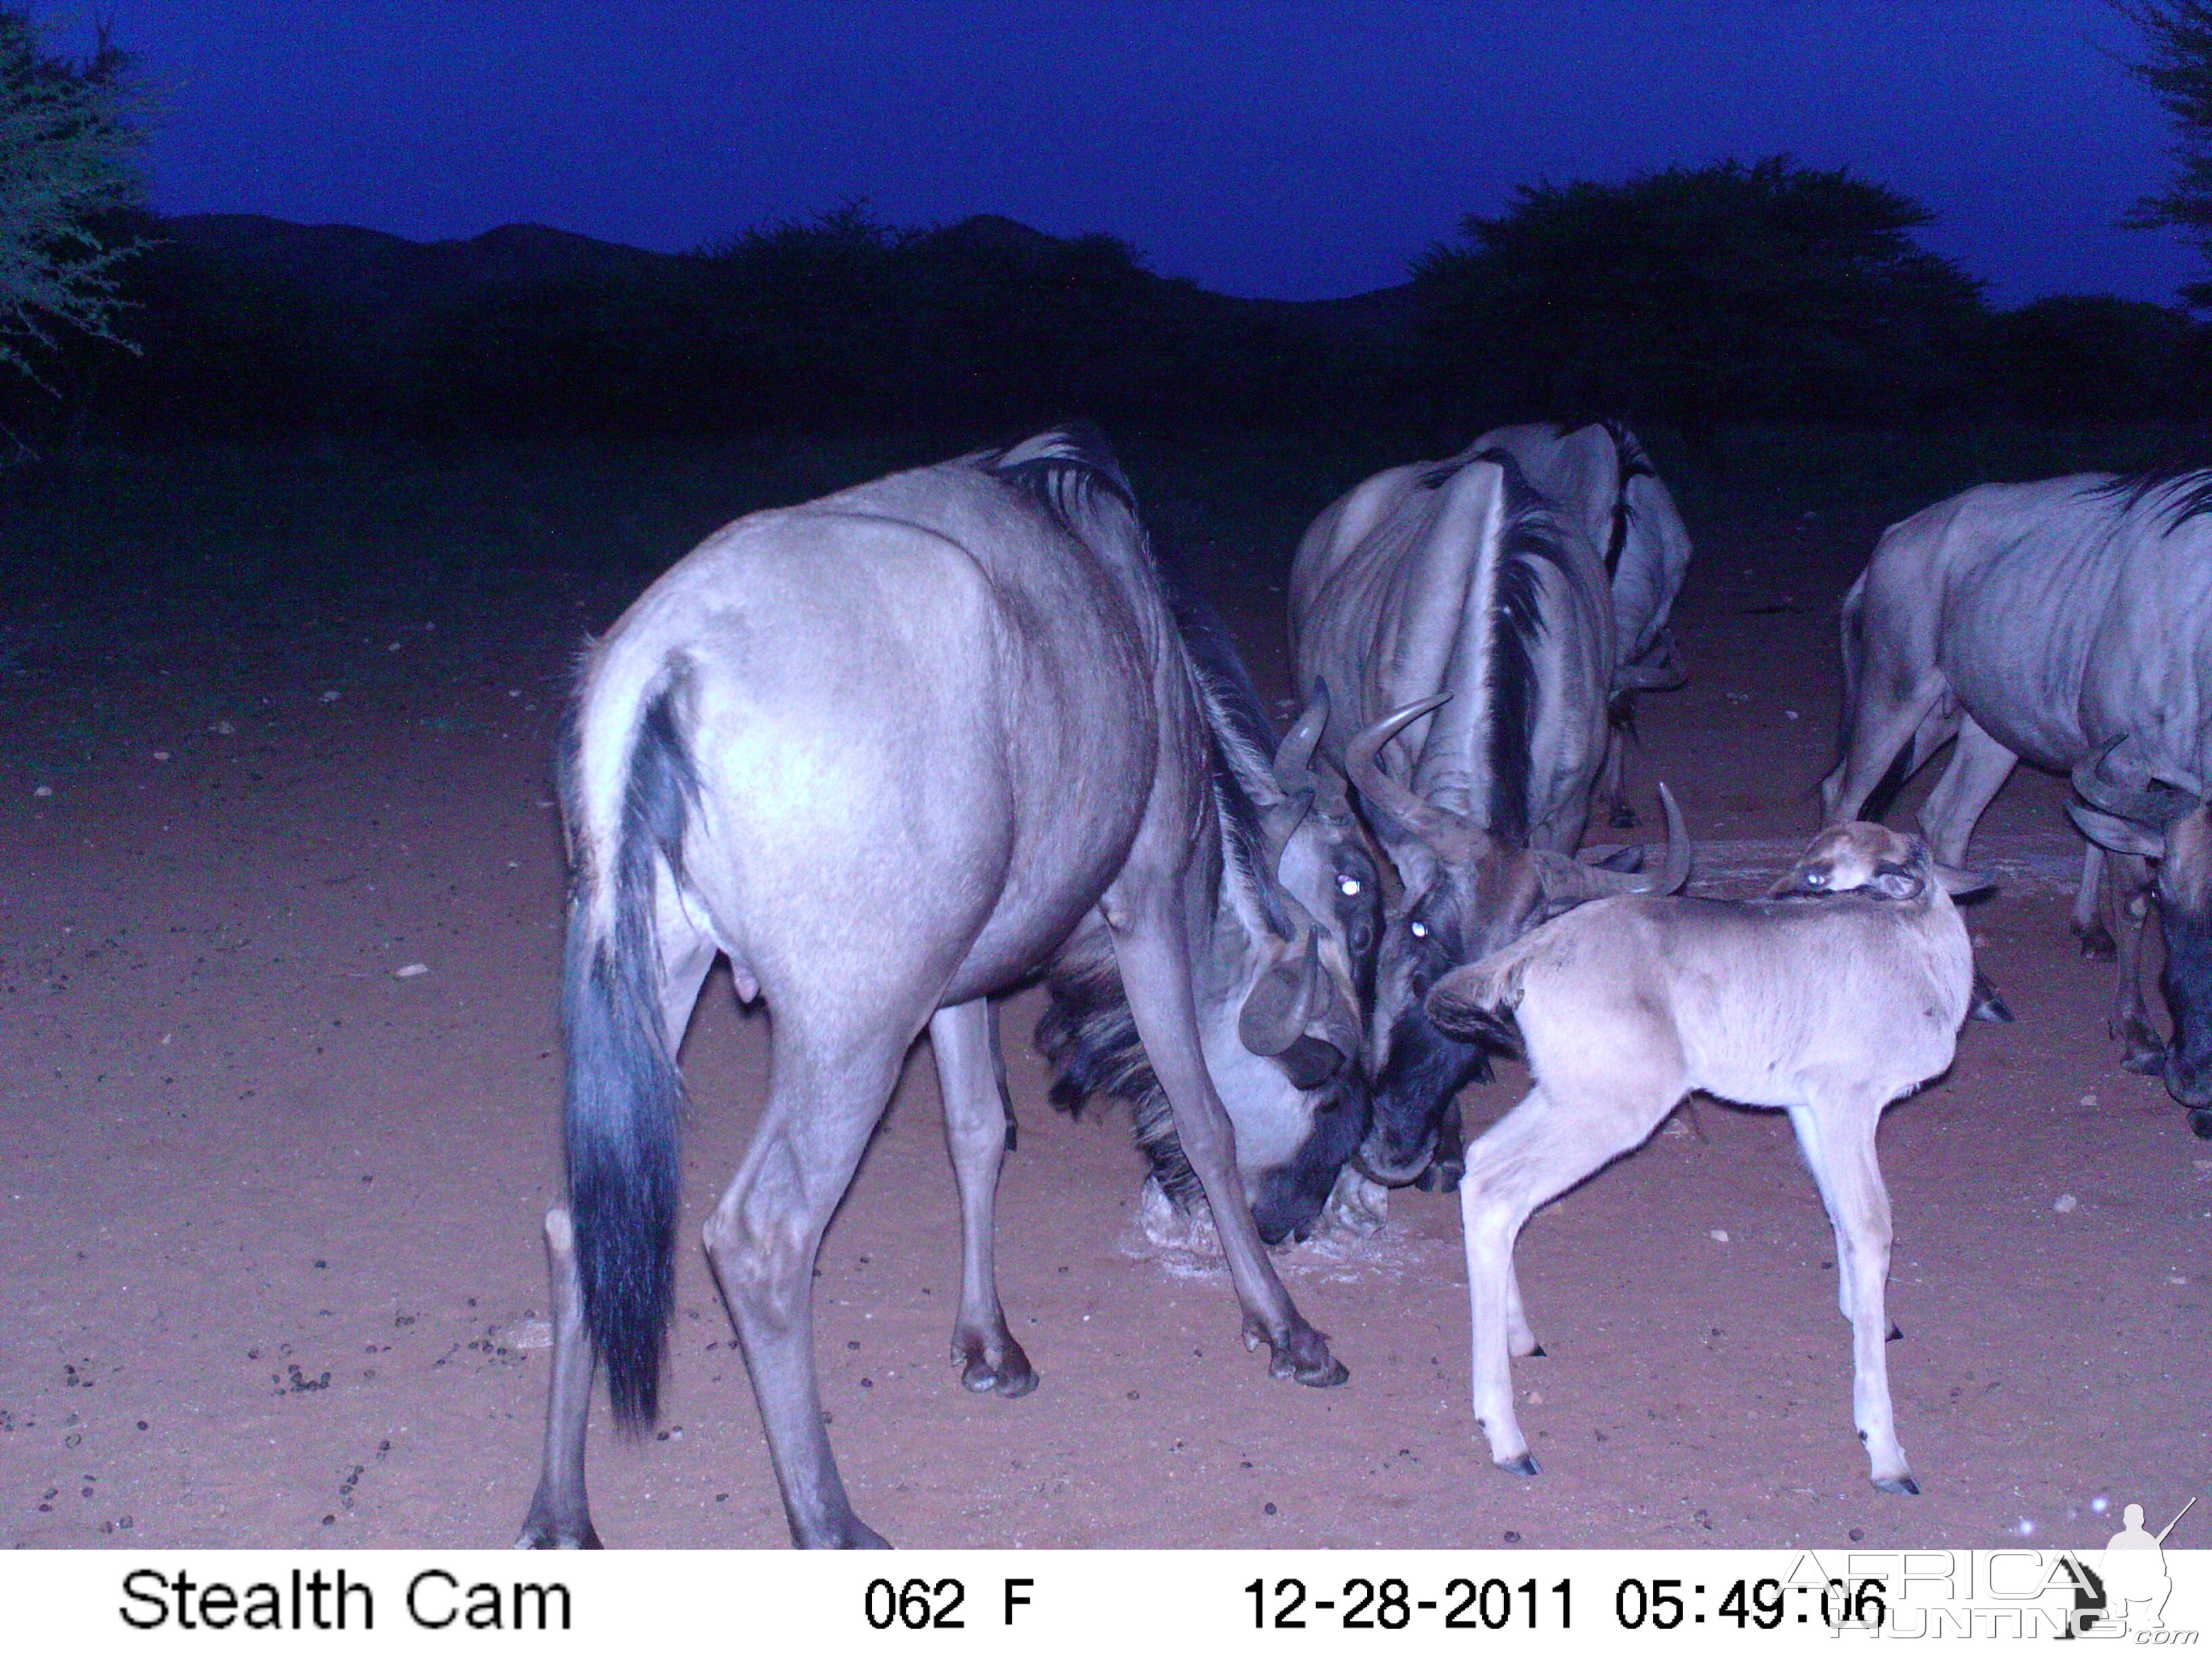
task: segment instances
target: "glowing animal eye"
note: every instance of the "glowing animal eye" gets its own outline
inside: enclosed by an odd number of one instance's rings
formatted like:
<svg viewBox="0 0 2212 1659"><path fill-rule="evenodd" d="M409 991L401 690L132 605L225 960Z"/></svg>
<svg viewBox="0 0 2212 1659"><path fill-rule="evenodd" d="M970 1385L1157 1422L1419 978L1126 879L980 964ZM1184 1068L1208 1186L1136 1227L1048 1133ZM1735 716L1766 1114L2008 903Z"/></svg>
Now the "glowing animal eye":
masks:
<svg viewBox="0 0 2212 1659"><path fill-rule="evenodd" d="M1354 878L1341 876L1338 878L1337 884L1340 893L1346 897L1356 896L1363 890L1361 883Z"/></svg>
<svg viewBox="0 0 2212 1659"><path fill-rule="evenodd" d="M1425 939L1429 935L1429 930L1423 922L1416 920L1410 923L1410 930L1414 939Z"/></svg>

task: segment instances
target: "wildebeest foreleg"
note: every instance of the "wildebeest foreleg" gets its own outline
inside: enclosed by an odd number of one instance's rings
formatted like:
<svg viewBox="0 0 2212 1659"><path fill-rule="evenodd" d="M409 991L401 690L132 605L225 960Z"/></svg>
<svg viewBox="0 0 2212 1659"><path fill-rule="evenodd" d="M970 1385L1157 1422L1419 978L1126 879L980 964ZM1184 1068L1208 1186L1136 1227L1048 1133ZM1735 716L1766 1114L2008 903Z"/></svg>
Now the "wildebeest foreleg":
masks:
<svg viewBox="0 0 2212 1659"><path fill-rule="evenodd" d="M980 999L938 1012L928 1025L943 1103L945 1131L960 1196L963 1229L962 1293L952 1345L953 1361L963 1367L962 1382L970 1390L1018 1398L1036 1389L1037 1378L1024 1352L1009 1331L994 1279L994 1200L1012 1115L998 1057L996 1027L988 1001Z"/></svg>
<svg viewBox="0 0 2212 1659"><path fill-rule="evenodd" d="M1146 913L1127 916L1113 927L1116 959L1144 1049L1172 1107L1177 1137L1205 1191L1243 1312L1247 1346L1265 1340L1272 1349L1271 1373L1314 1386L1332 1386L1347 1380L1348 1371L1328 1351L1326 1336L1305 1322L1276 1274L1262 1245L1237 1164L1233 1128L1205 1065L1189 977L1179 896L1170 890L1151 897Z"/></svg>
<svg viewBox="0 0 2212 1659"><path fill-rule="evenodd" d="M571 1218L566 1207L555 1206L545 1216L544 1231L551 1298L551 1370L540 1480L515 1547L525 1548L599 1548L603 1547L589 1517L585 1480L586 1436L596 1359L585 1321L581 1285L575 1259Z"/></svg>
<svg viewBox="0 0 2212 1659"><path fill-rule="evenodd" d="M2150 868L2144 858L2112 852L2110 855L2116 921L2118 924L2116 996L2108 1032L2125 1043L2124 1063L2128 1069L2151 1075L2161 1075L2166 1048L2148 1015L2142 986L2142 958L2143 935L2149 910Z"/></svg>
<svg viewBox="0 0 2212 1659"><path fill-rule="evenodd" d="M895 1028L866 1008L854 1011L852 1023L803 1024L793 1015L780 1016L772 1034L771 1088L767 1107L739 1170L704 1226L704 1238L747 1361L793 1539L802 1547L884 1547L884 1540L854 1515L825 1432L812 1343L811 1279L821 1237L890 1098L913 1028Z"/></svg>
<svg viewBox="0 0 2212 1659"><path fill-rule="evenodd" d="M1887 1374L1887 1343L1891 1328L1886 1313L1886 1285L1890 1262L1892 1233L1889 1202L1875 1156L1875 1133L1885 1102L1880 1093L1832 1094L1790 1111L1793 1125L1829 1212L1837 1243L1839 1305L1853 1328L1855 1425L1869 1455L1871 1482L1887 1492L1917 1495L1918 1491L1897 1437Z"/></svg>
<svg viewBox="0 0 2212 1659"><path fill-rule="evenodd" d="M1557 1101L1540 1086L1470 1146L1460 1193L1472 1316L1473 1407L1498 1465L1522 1475L1538 1473L1513 1409L1510 1357L1538 1350L1525 1317L1511 1254L1519 1232L1534 1211L1647 1137L1673 1104L1667 1101L1649 1113L1626 1113L1601 1105L1592 1107Z"/></svg>
<svg viewBox="0 0 2212 1659"><path fill-rule="evenodd" d="M2083 872L2071 913L2071 925L2084 957L2100 961L2112 961L2117 954L2116 940L2101 919L2100 903L2106 866L2105 850L2093 841L2086 845Z"/></svg>

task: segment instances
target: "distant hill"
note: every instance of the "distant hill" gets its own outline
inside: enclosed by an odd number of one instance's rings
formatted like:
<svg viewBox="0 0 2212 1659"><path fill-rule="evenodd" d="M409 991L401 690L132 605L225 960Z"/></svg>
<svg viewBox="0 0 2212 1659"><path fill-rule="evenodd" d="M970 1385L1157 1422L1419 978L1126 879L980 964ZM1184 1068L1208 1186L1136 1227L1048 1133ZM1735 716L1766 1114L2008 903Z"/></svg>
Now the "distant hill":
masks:
<svg viewBox="0 0 2212 1659"><path fill-rule="evenodd" d="M530 223L508 224L463 240L418 242L391 234L344 224L303 225L254 214L184 215L165 221L163 232L187 247L371 310L411 310L447 301L480 288L585 276L628 276L675 261L672 257Z"/></svg>
<svg viewBox="0 0 2212 1659"><path fill-rule="evenodd" d="M191 250L374 312L408 312L445 303L479 289L588 277L634 277L681 263L684 256L664 254L531 223L509 223L465 240L418 242L392 234L344 224L302 225L257 214L194 214L166 220L163 233ZM1303 301L1239 298L1193 289L1192 297L1215 312L1338 337L1397 337L1409 329L1415 312L1410 284L1337 299ZM928 233L928 239L951 247L1037 258L1066 246L1067 241L1001 216L982 213Z"/></svg>

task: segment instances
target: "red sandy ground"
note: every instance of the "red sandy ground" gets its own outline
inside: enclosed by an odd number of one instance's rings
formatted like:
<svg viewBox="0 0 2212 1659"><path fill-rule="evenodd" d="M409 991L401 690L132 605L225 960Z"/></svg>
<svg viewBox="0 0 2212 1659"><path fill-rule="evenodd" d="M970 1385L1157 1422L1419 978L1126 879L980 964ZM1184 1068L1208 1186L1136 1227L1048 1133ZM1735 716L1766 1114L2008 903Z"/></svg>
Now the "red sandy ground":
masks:
<svg viewBox="0 0 2212 1659"><path fill-rule="evenodd" d="M480 1546L508 1542L531 1496L545 1378L539 1221L557 1182L559 836L547 782L550 732L575 635L613 614L531 595L474 611L389 587L312 628L173 606L156 628L24 661L0 694L0 1537L17 1546ZM2020 1024L1968 1027L1953 1075L1890 1114L1881 1148L1898 1219L1891 1306L1908 1335L1890 1350L1898 1420L1924 1495L1875 1492L1850 1424L1848 1328L1836 1313L1829 1231L1783 1118L1705 1105L1583 1187L1530 1224L1519 1261L1544 1358L1516 1365L1540 1479L1493 1469L1469 1415L1464 1279L1452 1199L1406 1192L1378 1239L1289 1251L1280 1267L1353 1376L1329 1392L1273 1381L1241 1344L1226 1279L1206 1264L1139 1248L1132 1224L1140 1166L1120 1120L1072 1121L1047 1109L1027 994L1005 1021L1022 1132L1000 1209L1006 1304L1044 1384L1018 1402L964 1394L946 1359L958 1248L952 1191L926 1056L910 1072L821 1257L819 1345L835 1441L860 1511L894 1540L921 1547L1891 1545L2100 1544L2117 1525L2093 1498L2168 1515L2212 1483L2204 1392L2212 1156L2155 1082L2123 1073L2102 1029L2112 970L2074 954L2060 886L2078 854L2053 780L2020 777L1986 820L1978 850L2008 881L1972 925ZM1680 619L1692 684L1645 702L1644 780L1670 779L1701 841L1765 845L1713 853L1740 888L1809 834L1836 719L1833 610L1878 526L1802 522L1706 533ZM595 1424L592 1482L598 1526L616 1546L781 1546L786 1536L748 1385L691 1229L738 1160L760 1096L767 1026L715 981L691 1030L684 1242L664 1431L633 1448ZM1200 564L1272 690L1280 690L1279 549L1210 548ZM96 732L88 764L41 763L60 729ZM1516 1098L1511 1075L1468 1097L1476 1126Z"/></svg>

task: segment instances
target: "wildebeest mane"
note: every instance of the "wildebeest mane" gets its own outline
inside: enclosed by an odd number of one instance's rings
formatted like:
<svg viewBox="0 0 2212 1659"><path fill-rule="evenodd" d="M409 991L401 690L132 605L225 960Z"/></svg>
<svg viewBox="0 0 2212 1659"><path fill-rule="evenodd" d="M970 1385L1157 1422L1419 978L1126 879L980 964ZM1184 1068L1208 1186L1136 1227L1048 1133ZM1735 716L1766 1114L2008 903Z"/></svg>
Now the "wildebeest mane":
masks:
<svg viewBox="0 0 2212 1659"><path fill-rule="evenodd" d="M2162 530L2168 535L2194 517L2212 513L2212 468L2151 470L2115 476L2085 488L2085 495L2116 501L2119 514L2130 513L2154 496L2165 497L2160 505L2164 515Z"/></svg>
<svg viewBox="0 0 2212 1659"><path fill-rule="evenodd" d="M1543 610L1542 568L1547 564L1565 572L1569 556L1559 524L1544 497L1528 483L1516 459L1504 451L1487 451L1474 459L1499 465L1504 475L1505 520L1493 553L1498 561L1489 616L1479 619L1488 635L1487 663L1491 695L1488 739L1489 793L1481 817L1491 831L1525 844L1529 833L1529 785L1533 763L1532 746L1541 685L1536 665L1549 628Z"/></svg>
<svg viewBox="0 0 2212 1659"><path fill-rule="evenodd" d="M1004 450L988 452L977 459L981 468L1030 495L1069 533L1081 537L1083 522L1097 514L1102 498L1114 504L1135 524L1137 513L1134 494L1104 436L1087 422L1072 421Z"/></svg>

